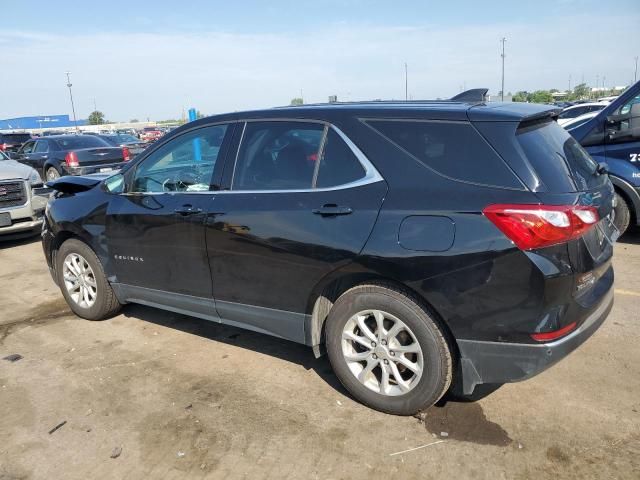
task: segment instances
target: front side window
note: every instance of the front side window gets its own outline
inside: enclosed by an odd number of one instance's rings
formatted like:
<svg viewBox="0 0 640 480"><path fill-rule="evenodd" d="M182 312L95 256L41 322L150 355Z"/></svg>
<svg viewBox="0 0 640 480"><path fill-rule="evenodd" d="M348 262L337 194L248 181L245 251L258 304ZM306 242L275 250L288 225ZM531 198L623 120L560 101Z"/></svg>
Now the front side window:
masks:
<svg viewBox="0 0 640 480"><path fill-rule="evenodd" d="M312 188L314 173L325 129L324 125L315 123L276 121L267 121L263 122L250 122L246 124L235 167L232 184L233 190L263 190L308 189Z"/></svg>
<svg viewBox="0 0 640 480"><path fill-rule="evenodd" d="M36 143L32 141L24 144L21 148L19 152L22 154L29 154L33 152L35 144Z"/></svg>
<svg viewBox="0 0 640 480"><path fill-rule="evenodd" d="M185 192L206 191L210 190L213 174L228 125L224 124L201 128L184 134L168 142L145 159L137 166L134 176L132 188L132 192Z"/></svg>

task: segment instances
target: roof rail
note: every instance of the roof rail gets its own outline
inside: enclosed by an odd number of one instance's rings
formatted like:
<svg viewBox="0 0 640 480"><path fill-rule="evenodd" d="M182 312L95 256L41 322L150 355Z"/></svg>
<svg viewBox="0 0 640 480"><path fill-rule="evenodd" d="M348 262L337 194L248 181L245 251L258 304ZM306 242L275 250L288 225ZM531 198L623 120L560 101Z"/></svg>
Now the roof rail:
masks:
<svg viewBox="0 0 640 480"><path fill-rule="evenodd" d="M475 88L460 93L454 96L450 99L451 101L468 102L482 102L486 101L486 96L488 92L488 88Z"/></svg>

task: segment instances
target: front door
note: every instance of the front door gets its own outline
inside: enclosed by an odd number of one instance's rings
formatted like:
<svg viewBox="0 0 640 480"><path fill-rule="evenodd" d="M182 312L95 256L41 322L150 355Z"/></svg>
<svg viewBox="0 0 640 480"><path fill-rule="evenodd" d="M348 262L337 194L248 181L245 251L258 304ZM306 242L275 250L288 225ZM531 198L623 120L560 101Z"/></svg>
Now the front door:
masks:
<svg viewBox="0 0 640 480"><path fill-rule="evenodd" d="M619 164L618 170L628 169L630 178L633 184L640 185L640 142L640 94L624 104L614 115L609 117L606 129L606 156L607 162L612 163Z"/></svg>
<svg viewBox="0 0 640 480"><path fill-rule="evenodd" d="M151 298L170 301L168 297L158 292L208 299L212 298L211 278L205 245L205 223L206 213L215 200L215 189L223 164L227 133L233 130L228 124L203 127L189 131L170 140L151 152L126 174L126 191L113 196L107 211L106 232L114 283L135 291L132 295L143 304Z"/></svg>
<svg viewBox="0 0 640 480"><path fill-rule="evenodd" d="M224 177L231 171L230 190L219 193L210 211L206 235L217 310L222 320L304 343L304 321L312 291L326 275L352 261L362 249L373 227L387 189L386 184L360 151L336 130L322 123L291 121L256 121L246 122L237 156L229 155Z"/></svg>

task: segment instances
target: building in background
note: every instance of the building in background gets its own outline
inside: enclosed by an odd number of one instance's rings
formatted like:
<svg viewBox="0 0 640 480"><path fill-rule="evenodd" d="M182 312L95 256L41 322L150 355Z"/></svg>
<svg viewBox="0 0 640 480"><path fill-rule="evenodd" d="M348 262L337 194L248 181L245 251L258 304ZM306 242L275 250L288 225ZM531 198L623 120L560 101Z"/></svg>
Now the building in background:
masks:
<svg viewBox="0 0 640 480"><path fill-rule="evenodd" d="M69 115L43 115L41 116L36 116L22 117L0 120L0 130L18 130L35 129L58 128L66 128L75 126L74 122L69 117ZM76 125L81 126L87 125L87 120L78 120Z"/></svg>

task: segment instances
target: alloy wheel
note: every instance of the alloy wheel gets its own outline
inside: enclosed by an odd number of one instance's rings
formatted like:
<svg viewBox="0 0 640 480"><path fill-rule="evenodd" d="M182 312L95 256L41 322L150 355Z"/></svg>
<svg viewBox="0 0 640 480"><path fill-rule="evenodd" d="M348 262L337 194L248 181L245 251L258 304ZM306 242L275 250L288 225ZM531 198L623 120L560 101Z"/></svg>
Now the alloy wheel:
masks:
<svg viewBox="0 0 640 480"><path fill-rule="evenodd" d="M66 290L73 301L81 308L91 308L95 303L98 294L96 277L91 267L84 257L76 253L69 253L65 259L63 265L63 277Z"/></svg>
<svg viewBox="0 0 640 480"><path fill-rule="evenodd" d="M424 367L424 356L416 337L409 327L401 319L380 310L366 310L355 314L346 322L342 335L342 354L351 372L359 382L374 392L388 396L403 395L412 390L419 383Z"/></svg>

